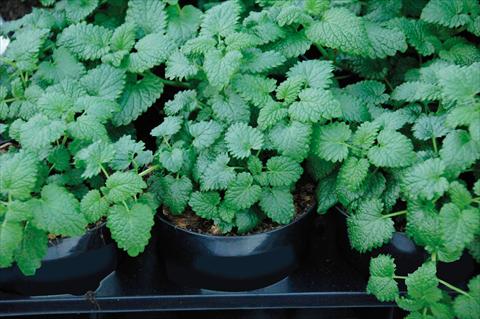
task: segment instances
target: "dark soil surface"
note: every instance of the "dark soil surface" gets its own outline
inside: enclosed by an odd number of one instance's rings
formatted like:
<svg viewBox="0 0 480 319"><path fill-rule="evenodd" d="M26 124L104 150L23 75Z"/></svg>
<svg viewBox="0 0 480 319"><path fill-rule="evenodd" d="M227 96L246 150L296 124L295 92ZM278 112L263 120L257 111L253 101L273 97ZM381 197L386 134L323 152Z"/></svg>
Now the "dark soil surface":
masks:
<svg viewBox="0 0 480 319"><path fill-rule="evenodd" d="M18 19L26 14L30 13L32 11L32 7L39 6L38 0L0 0L0 15L5 21Z"/></svg>
<svg viewBox="0 0 480 319"><path fill-rule="evenodd" d="M206 220L198 216L190 210L185 211L182 215L172 216L164 206L161 211L167 219L178 227L202 234L221 235L221 233L212 221ZM305 214L315 203L314 184L310 183L303 183L294 194L294 201L296 212L293 222ZM262 221L260 225L252 231L242 235L248 235L270 231L283 226L272 221L267 218ZM227 236L233 236L238 235L234 232L231 232L223 235Z"/></svg>

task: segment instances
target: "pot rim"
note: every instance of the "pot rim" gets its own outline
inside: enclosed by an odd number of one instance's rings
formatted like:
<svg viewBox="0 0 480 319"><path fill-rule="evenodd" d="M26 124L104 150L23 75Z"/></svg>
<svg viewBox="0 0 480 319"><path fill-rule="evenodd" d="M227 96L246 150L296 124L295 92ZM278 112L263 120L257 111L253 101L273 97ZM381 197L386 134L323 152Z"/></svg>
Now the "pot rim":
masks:
<svg viewBox="0 0 480 319"><path fill-rule="evenodd" d="M196 236L203 238L210 239L235 240L243 239L252 238L273 234L281 231L298 223L303 220L309 216L313 213L316 206L316 202L309 207L308 207L302 215L291 223L283 225L269 231L252 234L244 235L228 236L218 235L204 234L192 231L175 225L163 217L162 214L157 214L157 218L163 223L176 230L176 231L180 231Z"/></svg>

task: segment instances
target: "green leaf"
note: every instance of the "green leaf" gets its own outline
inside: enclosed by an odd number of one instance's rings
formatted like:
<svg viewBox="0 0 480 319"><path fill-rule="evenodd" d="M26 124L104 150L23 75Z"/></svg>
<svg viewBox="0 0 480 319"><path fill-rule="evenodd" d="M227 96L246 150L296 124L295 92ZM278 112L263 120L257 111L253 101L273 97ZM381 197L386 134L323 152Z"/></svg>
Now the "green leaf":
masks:
<svg viewBox="0 0 480 319"><path fill-rule="evenodd" d="M31 222L26 224L23 233L23 237L22 241L16 250L15 255L17 265L24 275L29 276L34 275L37 269L41 267L41 261L47 252L48 242L48 237L46 232L35 227Z"/></svg>
<svg viewBox="0 0 480 319"><path fill-rule="evenodd" d="M151 131L151 135L157 137L163 137L168 138L174 135L180 131L182 126L182 121L180 117L174 116L169 116L164 118L162 123Z"/></svg>
<svg viewBox="0 0 480 319"><path fill-rule="evenodd" d="M91 70L81 79L81 83L89 95L101 97L108 100L115 100L120 96L124 89L126 76L124 71L108 65L102 64L101 65Z"/></svg>
<svg viewBox="0 0 480 319"><path fill-rule="evenodd" d="M446 247L452 250L463 250L466 245L474 239L474 236L480 227L480 215L477 209L472 208L462 209L451 203L447 203L441 208L439 216Z"/></svg>
<svg viewBox="0 0 480 319"><path fill-rule="evenodd" d="M382 130L377 137L378 145L371 147L368 152L368 157L372 164L381 167L404 167L409 165L413 162L415 155L411 141L405 136L398 132L391 130Z"/></svg>
<svg viewBox="0 0 480 319"><path fill-rule="evenodd" d="M173 148L171 149L165 149L159 152L159 160L163 167L169 171L173 173L177 172L182 168L184 160L184 153L182 149L177 148Z"/></svg>
<svg viewBox="0 0 480 319"><path fill-rule="evenodd" d="M472 140L470 135L465 130L456 130L449 133L444 139L442 148L440 151L440 155L448 170L457 171L463 170L471 166L474 162L480 158L480 151L479 142Z"/></svg>
<svg viewBox="0 0 480 319"><path fill-rule="evenodd" d="M333 96L331 92L317 89L306 89L299 93L300 101L292 103L289 109L290 118L303 122L307 122L315 123L322 119L327 119L338 118L342 116L342 110L340 104Z"/></svg>
<svg viewBox="0 0 480 319"><path fill-rule="evenodd" d="M106 198L111 202L115 203L119 203L126 200L135 195L141 192L147 185L139 175L132 172L116 172L108 177L106 183Z"/></svg>
<svg viewBox="0 0 480 319"><path fill-rule="evenodd" d="M272 127L288 116L288 110L279 103L272 101L263 106L260 110L257 121L259 129L265 130Z"/></svg>
<svg viewBox="0 0 480 319"><path fill-rule="evenodd" d="M59 146L55 148L54 148L47 158L48 162L52 164L52 168L53 166L56 171L65 171L69 169L70 167L71 156L69 151L63 146Z"/></svg>
<svg viewBox="0 0 480 319"><path fill-rule="evenodd" d="M234 168L228 166L230 159L227 154L219 154L213 162L209 163L203 172L201 176L200 182L202 191L217 190L226 189L228 185L235 177Z"/></svg>
<svg viewBox="0 0 480 319"><path fill-rule="evenodd" d="M78 22L86 18L97 8L99 4L99 0L67 0L65 10L66 15L68 20L72 22Z"/></svg>
<svg viewBox="0 0 480 319"><path fill-rule="evenodd" d="M261 219L259 217L254 211L250 210L241 210L236 213L235 224L237 228L237 232L240 234L244 234L254 229L261 223Z"/></svg>
<svg viewBox="0 0 480 319"><path fill-rule="evenodd" d="M31 207L33 211L33 223L35 227L47 231L52 234L67 236L77 236L84 233L88 222L80 211L80 206L78 201L73 194L69 192L64 188L54 184L50 184L43 187L41 194L41 199L37 199L33 201Z"/></svg>
<svg viewBox="0 0 480 319"><path fill-rule="evenodd" d="M291 222L295 214L295 209L293 196L288 189L284 188L263 188L259 204L260 206L267 216L275 222L281 224L287 224Z"/></svg>
<svg viewBox="0 0 480 319"><path fill-rule="evenodd" d="M478 275L471 279L468 285L469 291L469 296L459 295L454 301L454 310L459 319L477 319L480 312L480 277Z"/></svg>
<svg viewBox="0 0 480 319"><path fill-rule="evenodd" d="M106 199L102 197L98 190L91 190L83 197L80 203L80 210L85 217L89 223L94 223L100 220L104 216L106 216L109 210L109 205Z"/></svg>
<svg viewBox="0 0 480 319"><path fill-rule="evenodd" d="M167 6L166 12L168 17L168 21L167 34L170 38L175 39L179 43L183 43L196 35L196 32L198 29L202 20L202 11L191 5L185 5L179 11L176 6Z"/></svg>
<svg viewBox="0 0 480 319"><path fill-rule="evenodd" d="M11 196L15 199L27 199L32 191L33 191L36 184L37 174L38 172L36 159L30 154L23 151L13 154L2 154L0 157L0 193Z"/></svg>
<svg viewBox="0 0 480 319"><path fill-rule="evenodd" d="M39 52L48 34L48 30L44 29L29 28L15 33L15 39L9 44L5 53L5 57L14 61L17 68L21 71L32 71L37 67L39 56Z"/></svg>
<svg viewBox="0 0 480 319"><path fill-rule="evenodd" d="M423 162L417 164L408 169L402 180L402 186L407 194L413 199L420 198L430 200L442 196L449 186L448 180L444 177L445 173L445 165L442 160L437 158L435 159L429 159Z"/></svg>
<svg viewBox="0 0 480 319"><path fill-rule="evenodd" d="M287 72L287 77L290 78L301 79L308 87L312 88L321 89L325 89L332 84L333 72L333 65L331 61L311 60L299 62L294 66Z"/></svg>
<svg viewBox="0 0 480 319"><path fill-rule="evenodd" d="M430 101L437 100L440 96L440 91L437 85L429 83L418 81L412 81L408 82L405 82L395 88L391 95L392 100L411 102L420 101Z"/></svg>
<svg viewBox="0 0 480 319"><path fill-rule="evenodd" d="M349 152L347 142L351 136L351 132L348 126L342 122L337 122L325 125L324 125L315 130L314 133L312 145L314 153L325 160L336 162L341 161L347 157Z"/></svg>
<svg viewBox="0 0 480 319"><path fill-rule="evenodd" d="M356 191L360 186L366 178L369 170L370 164L367 159L364 158L348 157L342 165L339 171L337 183L341 184L345 188L350 191Z"/></svg>
<svg viewBox="0 0 480 319"><path fill-rule="evenodd" d="M274 149L278 150L282 155L291 157L296 160L300 160L307 157L309 149L310 137L312 133L312 130L310 125L295 121L294 121L287 125L280 123L274 126L270 132L268 138Z"/></svg>
<svg viewBox="0 0 480 319"><path fill-rule="evenodd" d="M390 240L395 230L392 219L390 218L384 218L382 214L383 208L383 203L378 199L374 198L362 202L355 213L350 215L347 220L348 233L352 247L362 253L366 252L381 246Z"/></svg>
<svg viewBox="0 0 480 319"><path fill-rule="evenodd" d="M237 71L240 66L241 62L242 54L238 51L229 51L224 56L220 50L212 49L206 53L203 67L206 74L209 82L212 86L217 87L221 89L226 86L230 81L232 77Z"/></svg>
<svg viewBox="0 0 480 319"><path fill-rule="evenodd" d="M152 162L153 158L153 155L151 151L145 149L145 144L141 141L137 142L129 135L124 135L116 142L113 145L115 149L115 155L109 165L115 170L122 170L126 169L132 165L140 167L144 166Z"/></svg>
<svg viewBox="0 0 480 319"><path fill-rule="evenodd" d="M390 301L394 301L399 295L399 290L398 285L394 278L396 266L392 257L385 255L380 254L380 255L370 260L370 275L367 286L367 292L374 295L378 299L383 302Z"/></svg>
<svg viewBox="0 0 480 319"><path fill-rule="evenodd" d="M83 22L81 23L72 25L62 31L58 38L58 45L66 47L79 58L83 60L94 60L99 59L109 51L109 41L113 32L103 27Z"/></svg>
<svg viewBox="0 0 480 319"><path fill-rule="evenodd" d="M413 127L413 133L416 138L420 140L431 140L432 138L436 138L444 136L448 134L450 130L446 126L446 116L425 115L423 113L416 121Z"/></svg>
<svg viewBox="0 0 480 319"><path fill-rule="evenodd" d="M193 124L189 126L190 133L194 139L192 145L196 148L200 150L207 148L210 146L219 138L223 131L223 126L214 120L208 121L200 121Z"/></svg>
<svg viewBox="0 0 480 319"><path fill-rule="evenodd" d="M121 107L121 111L115 114L113 118L113 123L117 126L129 124L136 119L159 99L163 91L164 86L160 78L150 73L146 73L142 79L133 83L128 83L124 92L119 101Z"/></svg>
<svg viewBox="0 0 480 319"><path fill-rule="evenodd" d="M413 274L409 274L405 282L407 286L408 293L408 297L416 301L416 302L424 307L428 307L430 305L439 301L442 297L442 292L438 285L438 280L436 276L436 267L434 263L428 262L419 267Z"/></svg>
<svg viewBox="0 0 480 319"><path fill-rule="evenodd" d="M193 189L192 183L188 177L183 176L177 179L172 176L168 175L164 177L155 177L153 186L156 194L158 198L160 198L167 207L172 214L177 215L183 213L186 207Z"/></svg>
<svg viewBox="0 0 480 319"><path fill-rule="evenodd" d="M64 122L59 120L51 120L42 114L38 114L21 126L19 141L24 149L36 152L48 147L52 143L59 139L64 133L66 129L66 126Z"/></svg>
<svg viewBox="0 0 480 319"><path fill-rule="evenodd" d="M23 228L21 223L15 222L7 222L3 221L0 225L0 266L2 268L11 266L14 260L14 255L15 251L22 241L23 235Z"/></svg>
<svg viewBox="0 0 480 319"><path fill-rule="evenodd" d="M301 165L296 161L288 157L284 156L274 156L269 159L266 164L267 170L267 179L269 184L274 187L281 186L289 186L298 181L303 172Z"/></svg>
<svg viewBox="0 0 480 319"><path fill-rule="evenodd" d="M130 54L128 61L128 71L135 73L142 73L164 62L174 49L174 43L166 36L160 33L152 33L139 40L135 46L135 52Z"/></svg>
<svg viewBox="0 0 480 319"><path fill-rule="evenodd" d="M203 35L215 36L219 35L224 37L234 32L237 26L237 22L239 17L240 9L239 4L235 1L224 1L214 6L205 13L201 26L201 30L200 34Z"/></svg>
<svg viewBox="0 0 480 319"><path fill-rule="evenodd" d="M224 198L225 202L228 206L233 208L237 210L245 209L250 207L259 200L262 191L260 186L253 184L253 179L252 175L248 173L242 172L237 175L235 180L234 180L229 184Z"/></svg>
<svg viewBox="0 0 480 319"><path fill-rule="evenodd" d="M361 18L357 17L350 11L344 8L331 8L325 12L321 21L314 22L307 30L307 36L314 42L319 45L343 51L351 54L369 57L374 55L367 33L366 29Z"/></svg>
<svg viewBox="0 0 480 319"><path fill-rule="evenodd" d="M230 154L234 157L239 159L248 158L251 154L251 150L261 150L264 142L264 138L262 132L257 129L250 126L244 123L235 123L229 127L225 135L225 141Z"/></svg>
<svg viewBox="0 0 480 319"><path fill-rule="evenodd" d="M249 101L256 106L261 106L270 103L272 99L269 93L274 91L276 87L276 80L265 77L260 75L256 75L242 74L234 77L232 81L232 85L236 92L246 100Z"/></svg>
<svg viewBox="0 0 480 319"><path fill-rule="evenodd" d="M166 27L167 23L167 17L164 11L165 5L164 1L148 0L132 0L128 2L128 8L125 19L127 23L132 23L136 25L142 30L143 34L160 33L164 31Z"/></svg>
<svg viewBox="0 0 480 319"><path fill-rule="evenodd" d="M332 175L324 178L319 181L315 192L317 200L317 212L321 214L325 213L338 202L338 199L336 191L336 175Z"/></svg>
<svg viewBox="0 0 480 319"><path fill-rule="evenodd" d="M244 122L248 123L250 119L250 108L248 104L244 101L242 97L230 90L226 90L225 97L219 94L213 97L211 102L211 106L214 113L217 118L221 121L227 124L231 124L239 122Z"/></svg>
<svg viewBox="0 0 480 319"><path fill-rule="evenodd" d="M129 256L134 257L140 254L148 243L151 236L150 232L154 222L154 213L150 207L144 204L136 203L129 209L121 205L114 205L111 209L107 221L107 226L111 233L112 237L116 242L119 248L126 250Z"/></svg>
<svg viewBox="0 0 480 319"><path fill-rule="evenodd" d="M190 197L189 204L193 211L199 216L206 219L212 219L218 217L218 207L221 200L220 195L216 192L193 192Z"/></svg>
<svg viewBox="0 0 480 319"><path fill-rule="evenodd" d="M108 141L108 134L106 128L95 118L91 116L86 115L82 115L76 119L76 121L68 124L68 131L70 135L74 138L81 140L90 141Z"/></svg>
<svg viewBox="0 0 480 319"><path fill-rule="evenodd" d="M193 63L180 51L176 51L169 56L166 62L165 76L169 79L177 79L181 80L190 78L196 75L198 71L198 67Z"/></svg>
<svg viewBox="0 0 480 319"><path fill-rule="evenodd" d="M104 142L98 141L79 151L75 156L76 160L78 160L86 164L86 167L82 175L85 178L89 178L99 174L103 165L112 161L115 155L115 149L112 144L109 144Z"/></svg>
<svg viewBox="0 0 480 319"><path fill-rule="evenodd" d="M467 208L472 202L472 197L466 186L457 181L454 181L450 183L448 191L451 200L453 204L462 209Z"/></svg>
<svg viewBox="0 0 480 319"><path fill-rule="evenodd" d="M443 26L452 28L457 27L464 25L470 21L469 11L469 7L466 1L458 0L430 0L427 4L422 11L421 15L421 19L431 23L439 24ZM472 6L476 8L477 15L479 10L478 5L478 4Z"/></svg>
<svg viewBox="0 0 480 319"><path fill-rule="evenodd" d="M366 22L365 25L367 33L369 39L374 53L369 56L379 58L385 58L388 56L394 56L398 51L405 52L407 48L407 44L405 39L405 35L398 29L390 29L382 27L376 23Z"/></svg>

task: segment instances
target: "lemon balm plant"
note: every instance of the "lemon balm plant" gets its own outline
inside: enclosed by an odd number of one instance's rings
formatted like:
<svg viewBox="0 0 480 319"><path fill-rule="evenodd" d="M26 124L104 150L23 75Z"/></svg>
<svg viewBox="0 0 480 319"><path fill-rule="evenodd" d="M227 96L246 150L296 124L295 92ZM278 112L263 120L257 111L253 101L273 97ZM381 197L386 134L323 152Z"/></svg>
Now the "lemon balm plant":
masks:
<svg viewBox="0 0 480 319"><path fill-rule="evenodd" d="M12 40L4 54L0 58L0 135L11 143L2 148L0 156L0 267L9 267L15 262L24 274L32 275L40 265L50 238L82 235L91 227L105 222L118 246L134 256L142 252L149 239L155 211L158 205L153 195L147 192L144 176L151 171L146 167L153 161L153 153L145 149L144 143L135 141L135 130L131 124L161 96L165 84L175 84L152 73L150 69L165 62L167 56L185 39L168 36L181 33L188 39L188 29L197 22L190 20L184 21L162 1L93 1L42 1L46 8L38 9L18 20L3 24L0 31ZM190 18L194 19L198 11L190 10Z"/></svg>

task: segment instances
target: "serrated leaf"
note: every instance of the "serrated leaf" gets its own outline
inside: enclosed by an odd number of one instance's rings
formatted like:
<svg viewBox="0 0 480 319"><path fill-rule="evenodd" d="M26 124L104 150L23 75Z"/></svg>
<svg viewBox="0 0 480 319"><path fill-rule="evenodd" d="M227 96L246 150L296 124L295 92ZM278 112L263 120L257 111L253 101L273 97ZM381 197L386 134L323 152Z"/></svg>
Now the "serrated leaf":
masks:
<svg viewBox="0 0 480 319"><path fill-rule="evenodd" d="M292 103L289 109L290 118L303 122L308 122L315 123L322 119L328 119L337 118L342 116L342 110L340 104L333 96L330 91L327 91L315 89L306 89L299 93L300 101Z"/></svg>
<svg viewBox="0 0 480 319"><path fill-rule="evenodd" d="M106 197L110 202L117 203L124 201L137 194L141 192L147 185L139 175L132 172L116 172L107 178L106 185Z"/></svg>
<svg viewBox="0 0 480 319"><path fill-rule="evenodd" d="M150 73L145 74L143 79L133 83L128 83L124 92L120 98L119 103L121 107L121 111L114 114L113 123L117 126L128 124L139 117L144 112L161 96L164 87L162 81L156 76Z"/></svg>
<svg viewBox="0 0 480 319"><path fill-rule="evenodd" d="M448 180L444 177L445 173L445 164L439 159L430 159L417 164L408 170L402 180L402 186L407 194L412 198L421 198L429 200L442 196L449 186Z"/></svg>
<svg viewBox="0 0 480 319"><path fill-rule="evenodd" d="M356 191L365 179L367 176L370 164L367 159L364 158L348 157L342 165L339 171L337 183L341 184L345 188L350 191Z"/></svg>
<svg viewBox="0 0 480 319"><path fill-rule="evenodd" d="M210 146L219 138L223 131L223 126L214 120L208 121L200 121L193 124L189 126L190 133L194 139L192 145L196 148L200 150L207 148Z"/></svg>
<svg viewBox="0 0 480 319"><path fill-rule="evenodd" d="M0 226L0 266L2 268L11 266L14 260L14 254L17 247L22 241L23 235L23 228L21 223L15 222L5 222L4 220Z"/></svg>
<svg viewBox="0 0 480 319"><path fill-rule="evenodd" d="M312 130L310 125L294 121L287 125L280 123L274 126L270 132L268 137L271 142L273 147L283 155L298 160L306 158L308 154L310 137L312 133Z"/></svg>
<svg viewBox="0 0 480 319"><path fill-rule="evenodd" d="M107 164L114 158L115 154L115 150L113 145L104 142L98 141L79 151L75 156L76 159L85 163L86 167L82 175L85 178L89 178L99 174L103 165Z"/></svg>
<svg viewBox="0 0 480 319"><path fill-rule="evenodd" d="M38 171L37 162L34 156L22 151L15 154L9 155L5 154L0 157L0 193L8 196L9 195L16 199L26 199L34 189Z"/></svg>
<svg viewBox="0 0 480 319"><path fill-rule="evenodd" d="M462 209L451 203L447 203L441 208L439 216L446 247L453 250L463 250L466 244L473 240L476 233L480 227L480 215L477 209L472 208Z"/></svg>
<svg viewBox="0 0 480 319"><path fill-rule="evenodd" d="M141 141L137 142L129 135L124 135L116 142L112 145L115 149L115 155L109 165L116 170L120 170L127 169L130 165L134 164L134 166L142 167L150 163L153 159L153 155L151 151L145 149L145 144Z"/></svg>
<svg viewBox="0 0 480 319"><path fill-rule="evenodd" d="M288 116L288 109L284 108L281 104L273 101L272 101L262 107L259 112L257 122L260 129L264 130L268 129L272 127Z"/></svg>
<svg viewBox="0 0 480 319"><path fill-rule="evenodd" d="M248 158L251 154L251 150L261 150L264 142L264 138L262 132L257 129L250 126L244 123L235 123L229 127L225 135L225 141L230 154L234 157L239 159Z"/></svg>
<svg viewBox="0 0 480 319"><path fill-rule="evenodd" d="M41 262L47 251L48 237L46 232L35 227L29 221L26 225L23 231L23 238L21 244L17 248L15 254L17 265L24 275L29 276L34 275L37 269L41 267Z"/></svg>
<svg viewBox="0 0 480 319"><path fill-rule="evenodd" d="M204 16L203 21L201 25L201 30L199 34L204 35L214 36L219 35L224 37L230 34L235 31L240 11L240 7L236 1L225 1L221 3L216 5L207 11Z"/></svg>
<svg viewBox="0 0 480 319"><path fill-rule="evenodd" d="M173 148L171 149L165 149L160 151L158 157L159 155L159 160L163 167L169 171L173 173L177 172L182 168L184 160L184 153L182 149L178 148Z"/></svg>
<svg viewBox="0 0 480 319"><path fill-rule="evenodd" d="M81 83L89 95L96 96L109 100L115 100L122 94L125 84L125 72L122 70L102 63L100 66L91 70L81 79Z"/></svg>
<svg viewBox="0 0 480 319"><path fill-rule="evenodd" d="M212 86L217 87L220 89L226 86L240 66L242 56L239 51L230 51L223 55L221 51L213 49L206 53L203 67L206 74L209 82Z"/></svg>
<svg viewBox="0 0 480 319"><path fill-rule="evenodd" d="M105 198L103 198L98 190L91 190L83 197L80 203L80 210L85 217L89 223L94 223L98 221L102 217L107 215L109 209L109 205Z"/></svg>
<svg viewBox="0 0 480 319"><path fill-rule="evenodd" d="M155 177L153 180L153 187L155 191L157 197L161 199L165 205L169 208L170 213L177 215L183 213L186 207L193 189L192 183L188 177L184 176L178 179L177 179L172 176L168 175L164 177Z"/></svg>
<svg viewBox="0 0 480 319"><path fill-rule="evenodd" d="M314 132L313 140L312 144L313 150L319 157L329 161L338 162L336 161L341 161L348 156L348 147L347 140L351 137L351 132L348 126L342 122L333 123L321 126L316 130Z"/></svg>
<svg viewBox="0 0 480 319"><path fill-rule="evenodd" d="M238 122L244 122L248 123L250 119L250 108L244 99L237 94L230 90L227 90L225 96L219 94L213 97L211 101L211 106L214 113L217 118L225 123L230 124Z"/></svg>
<svg viewBox="0 0 480 319"><path fill-rule="evenodd" d="M159 33L164 31L166 27L167 23L167 17L164 11L165 3L161 1L151 0L133 0L128 2L128 7L125 20L129 23L132 23L136 25L142 30L143 34Z"/></svg>
<svg viewBox="0 0 480 319"><path fill-rule="evenodd" d="M407 137L400 133L392 130L382 130L377 137L378 145L371 147L368 152L368 157L371 163L380 167L402 167L410 165L413 161L415 155L413 151L413 146L411 142Z"/></svg>
<svg viewBox="0 0 480 319"><path fill-rule="evenodd" d="M86 60L92 60L99 59L109 51L109 41L113 32L103 27L83 22L81 23L72 25L62 31L58 38L58 45L66 47L68 49L81 59Z"/></svg>
<svg viewBox="0 0 480 319"><path fill-rule="evenodd" d="M200 183L202 191L217 190L226 189L228 185L235 177L235 173L234 168L228 166L230 159L227 154L221 154L216 157L214 161L209 163L206 167L201 176Z"/></svg>
<svg viewBox="0 0 480 319"><path fill-rule="evenodd" d="M237 231L239 234L243 234L247 233L252 230L260 224L261 220L257 214L252 210L241 210L236 213L235 220L235 226L237 227Z"/></svg>
<svg viewBox="0 0 480 319"><path fill-rule="evenodd" d="M220 195L216 192L193 192L190 197L189 204L193 211L199 216L206 219L212 219L218 217L218 206L221 200Z"/></svg>
<svg viewBox="0 0 480 319"><path fill-rule="evenodd" d="M51 120L42 114L38 114L30 119L30 120L21 126L19 140L23 148L27 150L38 151L49 146L52 143L62 137L66 129L66 126L64 122L59 120Z"/></svg>
<svg viewBox="0 0 480 319"><path fill-rule="evenodd" d="M237 210L245 209L250 207L259 200L262 191L260 186L253 184L253 179L252 175L248 173L242 172L237 175L235 179L229 184L226 192L224 198L225 202L228 206L233 208Z"/></svg>
<svg viewBox="0 0 480 319"><path fill-rule="evenodd" d="M116 242L119 248L125 249L130 256L135 257L144 251L145 246L147 245L150 238L150 232L154 222L153 218L154 214L151 208L144 204L135 203L132 207L128 209L121 205L114 205L111 210L107 220L107 226L111 233L112 237Z"/></svg>
<svg viewBox="0 0 480 319"><path fill-rule="evenodd" d="M41 198L34 201L31 206L33 213L33 224L40 229L47 231L52 234L67 236L74 236L83 234L87 225L87 221L80 211L80 206L78 201L73 194L69 192L64 188L53 184L50 184L43 187L41 194Z"/></svg>
<svg viewBox="0 0 480 319"><path fill-rule="evenodd" d="M291 222L295 214L295 209L293 196L288 189L284 188L263 188L259 204L260 206L267 216L275 222L281 224L287 224Z"/></svg>
<svg viewBox="0 0 480 319"><path fill-rule="evenodd" d="M135 52L131 53L128 59L128 71L135 73L142 73L164 62L174 49L174 43L166 36L160 33L152 33L139 40L135 46Z"/></svg>
<svg viewBox="0 0 480 319"><path fill-rule="evenodd" d="M370 275L369 280L367 286L367 292L371 293L378 299L383 302L396 300L394 299L399 296L399 290L398 285L394 278L396 266L393 259L389 256L385 255L380 255L370 260Z"/></svg>
<svg viewBox="0 0 480 319"><path fill-rule="evenodd" d="M383 204L380 200L373 198L375 199L366 200L362 202L355 213L350 215L347 220L348 232L351 246L360 252L365 252L381 246L391 239L394 229L392 218L384 218L382 214L383 208Z"/></svg>
<svg viewBox="0 0 480 319"><path fill-rule="evenodd" d="M301 165L296 161L288 157L284 156L274 156L269 159L266 164L267 172L267 179L269 184L274 187L281 186L289 186L296 182L300 177L303 172Z"/></svg>

